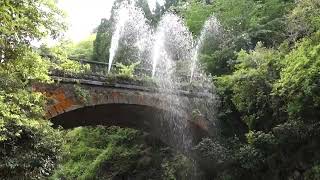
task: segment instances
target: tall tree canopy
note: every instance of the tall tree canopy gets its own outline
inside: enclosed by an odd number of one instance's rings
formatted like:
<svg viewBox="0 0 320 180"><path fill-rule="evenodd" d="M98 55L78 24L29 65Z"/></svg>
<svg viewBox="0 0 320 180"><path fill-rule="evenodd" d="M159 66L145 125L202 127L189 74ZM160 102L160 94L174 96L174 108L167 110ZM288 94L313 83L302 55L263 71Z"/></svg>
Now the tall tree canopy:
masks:
<svg viewBox="0 0 320 180"><path fill-rule="evenodd" d="M195 23L192 19L199 19L203 12L189 10L201 6L211 9L213 14L220 20L225 39L218 47L212 46L202 50L201 61L205 63L208 71L217 76L215 83L221 99L221 105L217 125L221 136L203 140L196 148L202 155L212 160L212 164L218 161L229 164L213 175L218 179L319 179L319 157L316 152L320 145L319 138L319 78L320 67L319 50L319 17L320 7L318 1L284 1L280 0L262 1L232 1L217 0L208 6L199 2L192 2L182 14L187 18L188 25L192 28ZM223 67L228 71L222 72ZM225 150L220 152L218 147Z"/></svg>
<svg viewBox="0 0 320 180"><path fill-rule="evenodd" d="M28 48L31 42L35 40L39 40L44 37L48 35L54 38L58 36L62 29L65 28L64 24L63 13L57 8L54 0L21 0L17 1L13 0L4 0L0 2L0 14L1 12L0 21L0 38L1 60L6 61L11 59L15 59L21 51L20 48Z"/></svg>
<svg viewBox="0 0 320 180"><path fill-rule="evenodd" d="M107 62L109 58L109 50L111 42L112 34L112 32L111 21L104 19L102 19L101 22L96 31L96 37L94 41L93 50L93 59L94 61Z"/></svg>
<svg viewBox="0 0 320 180"><path fill-rule="evenodd" d="M1 60L0 69L0 170L0 179L40 179L50 174L54 168L57 160L59 152L60 140L58 131L52 129L49 124L44 118L44 113L43 109L45 101L41 93L34 92L31 87L32 83L43 82L51 82L48 74L49 62L44 60L35 52L31 49L31 41L38 40L48 35L54 38L58 36L60 31L64 28L62 12L56 6L55 1L51 0L22 0L18 1L14 0L4 0L0 2L0 56Z"/></svg>

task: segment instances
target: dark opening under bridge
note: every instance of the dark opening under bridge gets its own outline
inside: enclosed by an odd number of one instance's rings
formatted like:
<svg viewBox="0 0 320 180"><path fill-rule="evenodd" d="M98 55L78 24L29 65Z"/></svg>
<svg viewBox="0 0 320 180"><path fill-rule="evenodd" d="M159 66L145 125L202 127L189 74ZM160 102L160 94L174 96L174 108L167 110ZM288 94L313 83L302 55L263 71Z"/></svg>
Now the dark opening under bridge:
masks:
<svg viewBox="0 0 320 180"><path fill-rule="evenodd" d="M48 99L46 110L48 119L52 121L55 126L61 126L66 129L84 126L94 126L98 125L109 126L115 125L116 126L133 128L147 132L156 137L166 144L183 153L190 156L190 146L194 145L199 142L202 137L207 136L210 125L209 121L205 118L201 116L195 116L192 112L194 107L205 105L207 101L214 100L212 94L209 92L191 91L187 89L180 89L172 92L164 89L157 88L152 82L119 78L111 78L106 76L89 74L75 75L65 74L61 72L56 72L51 76L54 81L52 84L34 84L33 87L35 91L43 92Z"/></svg>

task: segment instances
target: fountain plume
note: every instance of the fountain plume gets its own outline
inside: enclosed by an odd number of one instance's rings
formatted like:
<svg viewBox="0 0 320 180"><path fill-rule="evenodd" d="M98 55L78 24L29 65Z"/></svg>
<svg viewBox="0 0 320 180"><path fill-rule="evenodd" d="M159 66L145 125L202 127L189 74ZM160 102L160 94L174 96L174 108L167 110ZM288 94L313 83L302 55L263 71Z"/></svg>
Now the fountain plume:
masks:
<svg viewBox="0 0 320 180"><path fill-rule="evenodd" d="M117 20L116 28L112 36L110 49L109 50L108 74L110 72L115 55L119 45L119 41L124 28L127 21L129 17L129 12L128 8L124 5L123 6L122 4L117 12L116 22Z"/></svg>
<svg viewBox="0 0 320 180"><path fill-rule="evenodd" d="M152 63L153 69L152 74L155 78L156 73L165 75L166 73L168 77L175 71L166 71L171 68L178 62L184 61L182 62L188 63L188 61L191 57L191 50L193 46L193 41L192 36L188 29L184 24L181 18L176 15L171 13L166 13L161 19L156 31L154 39L154 43L152 55Z"/></svg>
<svg viewBox="0 0 320 180"><path fill-rule="evenodd" d="M114 30L109 51L109 59L108 72L110 72L116 56L118 50L125 46L129 49L135 49L135 53L132 53L130 58L139 60L146 52L150 46L151 31L144 14L142 10L135 6L135 1L130 2L125 2L121 3L120 7L115 11L115 30ZM143 58L144 61L146 58Z"/></svg>
<svg viewBox="0 0 320 180"><path fill-rule="evenodd" d="M205 24L200 36L195 46L192 35L180 17L172 13L166 13L161 19L154 33L147 22L141 9L135 7L134 3L123 3L117 11L116 25L110 49L110 54L108 72L110 70L118 49L123 45L129 47L133 46L138 51L138 55L130 60L137 58L144 61L141 63L144 67L146 64L152 67L152 76L158 88L160 98L166 103L162 105L173 111L167 114L157 114L157 116L161 116L166 119L169 119L168 124L170 131L174 138L182 143L185 151L192 149L193 138L187 123L185 122L191 112L195 109L200 109L209 112L216 113L211 108L216 101L214 94L210 100L205 100L201 99L195 100L191 100L188 98L182 98L174 93L182 87L182 84L189 80L192 81L193 76L197 73L197 82L204 92L209 93L213 92L212 90L211 77L200 71L197 66L199 53L205 40L212 36L218 35L220 24L213 15ZM188 91L193 91L192 87L188 87ZM183 76L188 78L183 80ZM182 118L177 118L177 115ZM191 77L189 78L191 72Z"/></svg>
<svg viewBox="0 0 320 180"><path fill-rule="evenodd" d="M209 38L217 36L219 35L221 26L219 22L215 16L211 16L205 23L203 28L197 41L192 58L192 61L190 71L190 82L192 82L195 71L197 69L197 65L200 52L203 46L203 44L206 39L211 39Z"/></svg>

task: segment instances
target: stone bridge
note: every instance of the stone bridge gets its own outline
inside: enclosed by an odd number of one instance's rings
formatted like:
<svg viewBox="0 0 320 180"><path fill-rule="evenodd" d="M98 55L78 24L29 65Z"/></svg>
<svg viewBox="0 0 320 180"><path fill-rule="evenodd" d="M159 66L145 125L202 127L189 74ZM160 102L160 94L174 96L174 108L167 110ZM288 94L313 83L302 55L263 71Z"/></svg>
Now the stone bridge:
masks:
<svg viewBox="0 0 320 180"><path fill-rule="evenodd" d="M158 138L166 144L184 153L189 153L191 146L198 142L202 137L207 136L209 125L208 121L201 116L194 115L192 108L203 105L213 97L210 92L193 92L189 90L178 90L173 92L166 90L157 88L151 82L119 80L98 77L72 77L52 76L55 82L51 84L34 84L33 87L35 91L43 92L48 99L48 103L46 108L47 114L47 118L51 120L55 126L61 126L67 129L82 126L94 126L98 125L127 127L145 131Z"/></svg>

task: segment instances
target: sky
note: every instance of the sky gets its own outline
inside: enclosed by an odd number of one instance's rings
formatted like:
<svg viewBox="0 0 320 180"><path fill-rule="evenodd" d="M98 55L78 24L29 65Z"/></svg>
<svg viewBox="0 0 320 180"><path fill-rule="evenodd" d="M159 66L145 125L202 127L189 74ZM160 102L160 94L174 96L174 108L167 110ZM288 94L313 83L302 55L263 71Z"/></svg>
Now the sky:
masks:
<svg viewBox="0 0 320 180"><path fill-rule="evenodd" d="M67 19L68 30L65 34L65 38L71 40L75 42L79 42L87 37L92 33L93 29L99 25L102 18L106 18L109 19L111 12L112 7L115 0L58 0L58 7L65 11L67 15L66 19ZM155 8L157 3L160 5L164 5L166 0L147 0L150 9L152 12Z"/></svg>
<svg viewBox="0 0 320 180"><path fill-rule="evenodd" d="M58 6L66 12L67 16L68 30L65 34L65 37L74 41L77 42L89 36L95 27L99 26L101 18L109 18L110 16L111 10L114 0L58 0Z"/></svg>

